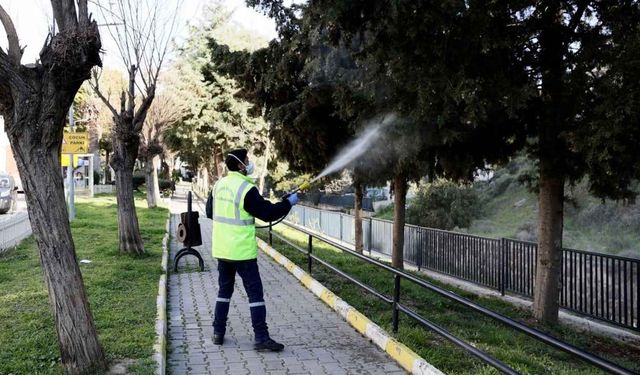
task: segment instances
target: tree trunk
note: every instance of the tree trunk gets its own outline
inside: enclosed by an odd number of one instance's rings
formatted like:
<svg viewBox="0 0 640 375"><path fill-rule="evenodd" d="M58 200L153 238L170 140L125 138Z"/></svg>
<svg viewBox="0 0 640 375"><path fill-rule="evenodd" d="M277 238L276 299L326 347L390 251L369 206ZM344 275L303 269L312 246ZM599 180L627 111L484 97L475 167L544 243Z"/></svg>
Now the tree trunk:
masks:
<svg viewBox="0 0 640 375"><path fill-rule="evenodd" d="M89 151L92 155L93 161L93 171L100 173L100 151L99 142L102 135L102 131L95 121L91 121L88 126L89 140ZM99 181L95 181L94 183L99 183Z"/></svg>
<svg viewBox="0 0 640 375"><path fill-rule="evenodd" d="M111 165L115 172L116 191L118 212L119 248L122 253L139 254L144 253L143 243L140 235L138 222L135 205L133 183L133 169L139 145L139 138L136 133L132 135L123 137L124 141L115 136L113 138L113 154L111 157Z"/></svg>
<svg viewBox="0 0 640 375"><path fill-rule="evenodd" d="M157 162L158 156L148 158L145 162L145 178L146 184L147 202L148 208L156 208L160 198L159 189L159 184L157 172Z"/></svg>
<svg viewBox="0 0 640 375"><path fill-rule="evenodd" d="M562 7L558 1L548 3L543 16L543 26L540 36L540 69L542 73L542 95L543 109L540 114L541 122L539 128L539 203L538 226L538 250L533 309L534 315L540 321L553 324L557 323L558 319L563 227L563 206L565 174L564 169L565 160L562 156L566 154L567 146L561 138L562 127L568 116L565 109L563 79L565 68L563 60L563 51L567 48L563 43Z"/></svg>
<svg viewBox="0 0 640 375"><path fill-rule="evenodd" d="M363 253L364 246L363 243L362 207L363 193L363 186L357 179L354 183L355 187L354 221L355 247L355 251L361 254Z"/></svg>
<svg viewBox="0 0 640 375"><path fill-rule="evenodd" d="M175 170L175 156L173 156L168 158L168 162L169 174L169 178L173 180L173 174Z"/></svg>
<svg viewBox="0 0 640 375"><path fill-rule="evenodd" d="M214 157L217 177L218 180L224 176L224 159L223 154L221 149L217 149L216 148Z"/></svg>
<svg viewBox="0 0 640 375"><path fill-rule="evenodd" d="M538 235L538 250L536 274L536 281L534 291L534 303L533 308L535 317L543 322L554 323L558 322L559 296L561 285L560 274L562 258L563 212L564 186L564 178L555 176L549 171L544 160L540 160L539 200Z"/></svg>
<svg viewBox="0 0 640 375"><path fill-rule="evenodd" d="M407 182L404 175L400 174L395 176L393 180L394 194L394 211L393 234L392 262L392 266L399 269L403 269L404 263L403 250L404 252L404 237L405 215L405 210L407 187Z"/></svg>
<svg viewBox="0 0 640 375"><path fill-rule="evenodd" d="M263 169L260 175L259 180L259 190L260 194L264 196L265 194L264 187L265 183L265 179L268 172L268 163L270 158L271 140L272 139L268 138L266 147L264 164Z"/></svg>
<svg viewBox="0 0 640 375"><path fill-rule="evenodd" d="M39 121L37 113L18 113L19 123L13 124L8 134L24 188L30 222L38 248L44 276L54 316L62 363L67 373L78 374L106 368L106 362L98 338L83 283L82 275L77 263L75 249L71 234L60 168L60 145L62 141L62 131L55 135L50 131L43 130L45 136L33 134L41 129L56 129L54 122L63 123L57 127L62 130L66 111L62 109L54 112L55 120L47 113L44 121ZM51 103L36 104L35 99L31 105L20 106L35 111L41 108L68 108L70 100L66 107L56 99Z"/></svg>
<svg viewBox="0 0 640 375"><path fill-rule="evenodd" d="M111 178L110 167L111 169L110 162L110 153L107 149L105 152L106 153L105 160L105 184L109 184L111 182Z"/></svg>
<svg viewBox="0 0 640 375"><path fill-rule="evenodd" d="M214 164L214 166L210 167L207 168L207 182L208 190L210 190L215 182L217 181L217 168Z"/></svg>
<svg viewBox="0 0 640 375"><path fill-rule="evenodd" d="M161 165L160 157L161 156L157 155L152 158L153 174L152 176L153 178L154 191L153 192L156 202L159 202L161 195L160 197L159 182L159 177L158 170L160 169Z"/></svg>
<svg viewBox="0 0 640 375"><path fill-rule="evenodd" d="M74 2L51 1L52 9L60 32L49 36L41 50L39 61L28 66L21 65L22 50L18 44L18 35L9 16L0 4L0 17L9 41L9 48L0 52L0 113L6 121L5 128L9 138L24 189L30 223L38 248L44 278L48 291L49 301L52 307L62 363L67 373L72 375L91 372L102 372L107 366L103 351L100 345L77 260L69 222L60 165L61 146L67 112L82 82L89 78L92 67L101 64L99 53L101 46L97 23L89 21L86 11L86 1L78 1L78 8L83 10L76 15Z"/></svg>

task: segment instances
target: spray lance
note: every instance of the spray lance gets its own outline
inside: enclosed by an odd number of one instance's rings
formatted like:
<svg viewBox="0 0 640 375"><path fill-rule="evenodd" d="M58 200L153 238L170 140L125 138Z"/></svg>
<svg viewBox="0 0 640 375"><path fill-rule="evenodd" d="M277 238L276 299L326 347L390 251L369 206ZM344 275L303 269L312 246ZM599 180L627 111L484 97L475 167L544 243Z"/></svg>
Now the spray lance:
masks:
<svg viewBox="0 0 640 375"><path fill-rule="evenodd" d="M290 196L301 191L309 189L312 185L313 181L317 180L317 178L313 180L310 180L305 181L296 188L288 192L284 195L282 196L282 200L286 199ZM286 215L274 222L269 223L268 225L260 226L256 226L256 228L268 228L273 226L279 223L285 219Z"/></svg>
<svg viewBox="0 0 640 375"><path fill-rule="evenodd" d="M285 194L282 198L282 199L286 199L290 196L301 191L309 189L311 187L312 181L308 180L306 181L303 182L303 183L293 190Z"/></svg>
<svg viewBox="0 0 640 375"><path fill-rule="evenodd" d="M303 190L309 189L315 181L331 174L342 170L355 160L356 160L366 153L381 137L383 128L395 122L396 118L395 114L391 113L384 116L370 123L361 135L348 144L321 173L312 180L305 181L295 189L285 194L281 199L285 199L293 194ZM265 226L257 227L258 228L267 228L279 223L285 218L283 217L277 221Z"/></svg>

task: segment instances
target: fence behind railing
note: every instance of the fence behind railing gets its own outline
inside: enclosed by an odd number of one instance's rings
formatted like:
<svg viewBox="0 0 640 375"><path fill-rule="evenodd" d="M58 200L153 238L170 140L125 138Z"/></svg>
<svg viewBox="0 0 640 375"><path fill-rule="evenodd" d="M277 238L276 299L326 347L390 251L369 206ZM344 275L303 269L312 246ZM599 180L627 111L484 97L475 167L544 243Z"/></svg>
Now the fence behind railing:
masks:
<svg viewBox="0 0 640 375"><path fill-rule="evenodd" d="M537 252L537 243L506 239L496 239L409 225L405 225L404 261L421 268L426 268L493 289L516 294L529 298L533 297ZM628 328L639 331L640 293L640 260L610 255L563 248L562 258L560 304L566 309ZM352 215L297 205L292 210L287 220L346 243L354 244L354 219ZM387 220L368 218L363 221L364 249L391 256L392 250L392 235L393 223Z"/></svg>
<svg viewBox="0 0 640 375"><path fill-rule="evenodd" d="M95 185L94 188L94 194L102 194L106 193L107 194L111 194L115 193L115 185Z"/></svg>

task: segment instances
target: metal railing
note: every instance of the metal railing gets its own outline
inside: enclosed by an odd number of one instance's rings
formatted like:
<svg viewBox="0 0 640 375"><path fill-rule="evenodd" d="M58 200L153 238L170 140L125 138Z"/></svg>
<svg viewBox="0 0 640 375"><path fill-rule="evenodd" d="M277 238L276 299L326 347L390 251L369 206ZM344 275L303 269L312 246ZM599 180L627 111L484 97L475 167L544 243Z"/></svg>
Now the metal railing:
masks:
<svg viewBox="0 0 640 375"><path fill-rule="evenodd" d="M307 255L307 271L311 274L314 261L330 269L390 305L392 309L392 323L393 331L397 333L399 326L399 312L404 313L422 325L442 336L472 355L506 374L517 374L519 373L503 362L480 350L427 319L401 302L401 283L403 279L408 281L424 289L429 290L458 303L476 312L493 319L511 328L526 334L546 344L570 354L590 364L613 374L630 374L634 373L611 362L544 333L477 304L454 293L441 288L427 281L405 272L394 268L384 263L356 252L338 243L300 226L284 223L286 225L307 235L308 240L306 249L301 247L277 233L273 232L272 227L268 228L269 244L273 246L273 236L278 238L300 252ZM351 276L313 253L313 239L319 240L380 269L393 274L394 281L393 296L389 297L378 291L373 287Z"/></svg>
<svg viewBox="0 0 640 375"><path fill-rule="evenodd" d="M299 193L299 199L307 204L331 206L339 208L354 208L355 204L355 195L335 195L320 193ZM374 211L373 202L373 198L362 197L362 209L366 211Z"/></svg>
<svg viewBox="0 0 640 375"><path fill-rule="evenodd" d="M406 224L405 228L404 261L421 269L425 268L499 291L504 295L508 292L529 298L533 296L536 269L537 247L536 243L503 238L497 239L422 227ZM561 306L570 311L636 331L640 331L640 259L569 249L563 249L560 302ZM298 205L293 207L286 220L349 244L354 244L354 219L352 215ZM368 218L363 220L364 249L391 256L393 222L384 219Z"/></svg>

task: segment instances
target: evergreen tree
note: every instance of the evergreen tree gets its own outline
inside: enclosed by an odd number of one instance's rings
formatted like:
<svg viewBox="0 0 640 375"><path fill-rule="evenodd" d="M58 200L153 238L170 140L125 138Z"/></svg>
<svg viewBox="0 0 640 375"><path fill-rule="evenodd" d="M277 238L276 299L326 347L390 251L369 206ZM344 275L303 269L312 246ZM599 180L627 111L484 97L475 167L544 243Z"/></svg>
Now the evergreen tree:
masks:
<svg viewBox="0 0 640 375"><path fill-rule="evenodd" d="M236 48L254 49L267 43L259 38L250 38L248 32L228 22L230 13L222 5L209 7L206 11L206 24L191 27L189 38L180 52L180 59L170 74L166 76L164 82L182 101L181 105L186 109L179 121L165 131L165 141L171 149L177 153L181 160L185 161L194 169L207 168L211 183L220 177L223 171L224 152L235 147L246 147L256 155L267 154L268 143L267 136L269 127L262 117L249 115L250 105L237 96L238 86L232 79L216 74L209 76L209 80L205 83L201 70L210 58L206 44L209 37L221 38Z"/></svg>
<svg viewBox="0 0 640 375"><path fill-rule="evenodd" d="M630 182L639 177L639 154L633 149L639 138L637 105L639 12L638 3L631 1L579 1L523 2L501 1L472 3L460 1L435 3L423 1L382 1L378 2L322 0L309 2L326 27L335 31L334 44L361 41L362 47L354 55L361 64L366 64L370 76L386 78L383 94L397 110L423 128L427 154L435 156L434 172L449 177L469 177L475 169L489 163L499 163L524 146L530 156L538 161L539 219L539 255L537 265L534 311L537 318L550 322L557 321L562 239L564 186L588 175L595 195L617 199L634 198Z"/></svg>

